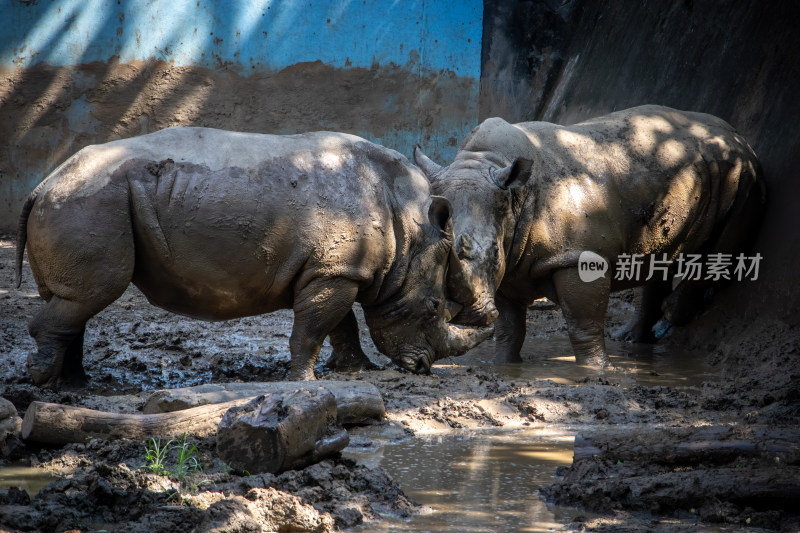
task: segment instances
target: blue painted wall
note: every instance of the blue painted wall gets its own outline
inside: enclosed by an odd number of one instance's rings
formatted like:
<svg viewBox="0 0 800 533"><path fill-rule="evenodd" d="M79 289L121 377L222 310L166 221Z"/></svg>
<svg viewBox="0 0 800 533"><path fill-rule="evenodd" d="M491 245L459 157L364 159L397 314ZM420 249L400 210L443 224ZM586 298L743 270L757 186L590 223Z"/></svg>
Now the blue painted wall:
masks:
<svg viewBox="0 0 800 533"><path fill-rule="evenodd" d="M196 125L235 130L285 134L324 129L351 132L398 150L410 158L414 145L420 142L430 155L443 163L454 156L458 143L478 122L483 0L442 1L424 0L263 0L241 1L209 0L0 0L0 230L13 230L23 198L54 168L82 146L145 133L174 125Z"/></svg>
<svg viewBox="0 0 800 533"><path fill-rule="evenodd" d="M2 10L2 33L0 65L10 68L23 68L42 62L56 66L67 66L107 60L117 55L122 63L157 58L179 65L216 68L224 64L244 75L255 71L278 70L297 63L319 60L334 67L370 67L376 64L413 64L432 72L447 70L459 75L479 79L483 5L481 0L446 1L408 0L333 1L329 0L263 0L241 1L211 0L40 0L31 4L17 0L4 0Z"/></svg>

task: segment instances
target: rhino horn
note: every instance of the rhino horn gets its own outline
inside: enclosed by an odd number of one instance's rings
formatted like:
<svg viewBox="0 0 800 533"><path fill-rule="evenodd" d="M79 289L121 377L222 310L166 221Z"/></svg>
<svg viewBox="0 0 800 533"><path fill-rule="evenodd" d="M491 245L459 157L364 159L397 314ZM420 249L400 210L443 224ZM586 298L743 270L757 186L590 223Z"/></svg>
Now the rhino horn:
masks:
<svg viewBox="0 0 800 533"><path fill-rule="evenodd" d="M456 357L462 355L493 335L494 333L494 326L475 328L461 328L448 323L448 338L447 357Z"/></svg>
<svg viewBox="0 0 800 533"><path fill-rule="evenodd" d="M439 165L426 156L419 145L416 145L413 153L415 164L420 167L428 179L432 181L436 175L444 168Z"/></svg>
<svg viewBox="0 0 800 533"><path fill-rule="evenodd" d="M463 269L455 250L451 247L449 254L446 287L448 298L461 305L467 307L474 303L476 299L474 292Z"/></svg>

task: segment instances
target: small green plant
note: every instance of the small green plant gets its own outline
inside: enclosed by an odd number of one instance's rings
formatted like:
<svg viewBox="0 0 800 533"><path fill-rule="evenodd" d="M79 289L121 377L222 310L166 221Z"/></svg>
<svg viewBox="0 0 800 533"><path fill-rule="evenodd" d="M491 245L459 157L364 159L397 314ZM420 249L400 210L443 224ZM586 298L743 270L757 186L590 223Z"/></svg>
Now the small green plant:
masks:
<svg viewBox="0 0 800 533"><path fill-rule="evenodd" d="M161 440L151 437L148 442L145 452L145 463L144 468L158 475L168 475L169 473L166 467L166 461L168 452L173 441L169 440L165 445L161 446Z"/></svg>
<svg viewBox="0 0 800 533"><path fill-rule="evenodd" d="M186 442L186 433L184 433L181 439L174 446L178 451L178 456L176 466L169 471L177 480L182 482L191 474L198 472L202 470L202 466L199 460L199 456L198 449L196 444L190 444Z"/></svg>
<svg viewBox="0 0 800 533"><path fill-rule="evenodd" d="M167 476L171 479L180 483L183 490L195 492L208 480L198 482L195 473L203 471L203 466L200 462L200 455L196 444L186 443L186 433L178 440L169 440L162 446L161 439L149 438L145 450L145 464L141 467L161 476ZM167 501L171 501L176 497L173 493ZM174 466L169 465L170 459L174 459Z"/></svg>

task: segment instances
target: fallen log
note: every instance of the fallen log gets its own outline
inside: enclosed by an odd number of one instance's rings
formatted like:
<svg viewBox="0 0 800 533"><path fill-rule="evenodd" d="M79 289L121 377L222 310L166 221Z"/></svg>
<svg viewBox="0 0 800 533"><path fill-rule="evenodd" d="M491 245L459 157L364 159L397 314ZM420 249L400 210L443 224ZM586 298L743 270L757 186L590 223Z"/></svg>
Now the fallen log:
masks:
<svg viewBox="0 0 800 533"><path fill-rule="evenodd" d="M690 465L703 463L724 464L741 457L763 458L773 460L777 459L784 464L800 464L800 430L791 428L756 428L707 427L703 428L678 428L640 429L620 431L608 431L576 436L574 447L574 462L594 457L613 462L637 461L669 465Z"/></svg>
<svg viewBox="0 0 800 533"><path fill-rule="evenodd" d="M326 388L320 387L314 389L304 389L287 392L279 392L257 397L244 404L231 408L221 419L217 436L217 451L220 458L234 469L251 473L271 472L276 473L291 469L298 469L317 462L342 450L349 442L348 434L337 421L336 400Z"/></svg>
<svg viewBox="0 0 800 533"><path fill-rule="evenodd" d="M239 399L222 403L206 405L171 413L151 414L131 414L113 413L73 406L34 401L29 405L22 422L21 437L25 440L46 444L61 445L74 442L84 442L89 438L142 440L151 437L177 438L185 433L195 437L205 437L213 435L217 432L219 422L228 409L246 403L249 399Z"/></svg>
<svg viewBox="0 0 800 533"><path fill-rule="evenodd" d="M244 383L206 384L197 386L156 391L148 399L143 408L143 412L147 414L171 412L209 404L218 403L244 398L250 398L264 394L293 391L304 386L297 382L252 382ZM375 386L369 383L354 381L332 381L320 380L312 385L323 387L332 393L337 402L337 417L340 423L348 425L369 423L374 420L379 420L385 417L385 409L381 394Z"/></svg>

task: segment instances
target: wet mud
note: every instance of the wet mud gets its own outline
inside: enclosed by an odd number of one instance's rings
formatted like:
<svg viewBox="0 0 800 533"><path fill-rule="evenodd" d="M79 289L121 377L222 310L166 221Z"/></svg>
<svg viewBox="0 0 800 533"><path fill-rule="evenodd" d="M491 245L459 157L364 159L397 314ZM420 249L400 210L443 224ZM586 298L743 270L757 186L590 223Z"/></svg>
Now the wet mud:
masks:
<svg viewBox="0 0 800 533"><path fill-rule="evenodd" d="M426 495L434 481L408 478L398 468L431 469L403 446L417 447L424 439L428 452L460 435L480 441L482 433L547 429L568 436L635 428L653 435L669 427L690 431L708 427L732 427L753 432L761 428L800 428L800 335L796 329L774 319L722 325L702 337L677 330L665 341L653 346L609 342L613 369L601 372L574 364L560 308L539 302L529 312L523 365L491 365L493 340L462 357L437 361L430 375L413 375L397 370L374 348L364 327L361 333L366 354L385 369L352 374L325 372L323 365L331 350L326 343L316 370L319 379L364 380L376 385L384 397L388 418L373 427L351 430L351 444L340 458L276 476L251 476L231 471L216 458L208 441L196 442L203 470L187 483L143 469L146 442L95 440L58 449L33 447L7 438L0 479L0 530L174 531L177 523L190 524L199 531L260 531L291 523L299 530L320 531L358 527L369 530L395 523L404 530L424 530L427 514L457 512L460 498L444 503ZM21 416L31 401L40 400L121 412L137 413L153 390L213 382L282 380L288 371L291 312L213 323L189 319L152 307L134 286L87 324L84 365L91 381L85 391L43 391L34 386L25 368L27 354L35 348L25 324L41 303L26 264L21 289L13 288L13 242L8 235L0 239L0 396L12 402ZM570 464L569 442L565 456L545 464L547 474L530 482L531 495L536 501L558 502L558 518L547 527L575 531L699 531L722 526L744 531L751 526L792 532L798 528L797 511L779 498L755 506L734 497L702 505L679 497L692 481L684 466L661 466L658 474L677 473L687 481L649 495L646 502L629 496L643 474L653 475L652 459L625 461L623 470L613 461ZM628 321L633 308L630 292L612 297L606 327L609 333ZM11 468L32 468L57 478L38 492L10 479ZM727 479L758 479L767 464L752 458L746 460L747 474ZM731 463L707 465L707 471L724 485ZM463 462L452 448L438 456L442 464ZM498 504L489 498L475 513L493 515ZM505 438L506 450L491 461L508 461L512 439ZM497 479L497 494L520 481ZM596 484L609 477L615 480L614 490ZM456 530L481 530L462 523ZM603 499L586 497L604 491Z"/></svg>

